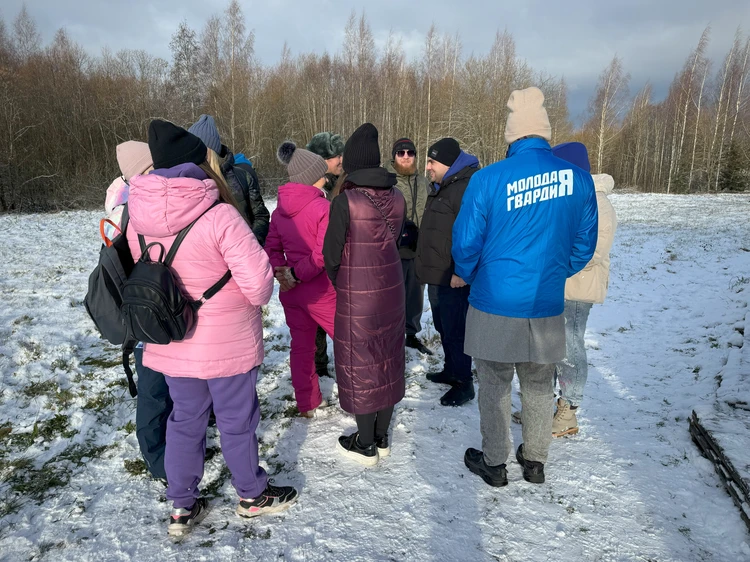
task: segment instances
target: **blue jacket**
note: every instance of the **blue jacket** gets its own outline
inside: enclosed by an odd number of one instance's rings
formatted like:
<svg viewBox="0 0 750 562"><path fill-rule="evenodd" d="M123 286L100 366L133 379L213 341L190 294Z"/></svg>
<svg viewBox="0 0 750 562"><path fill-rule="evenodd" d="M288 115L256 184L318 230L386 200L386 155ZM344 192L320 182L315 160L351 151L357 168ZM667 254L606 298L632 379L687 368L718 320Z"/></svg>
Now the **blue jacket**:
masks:
<svg viewBox="0 0 750 562"><path fill-rule="evenodd" d="M549 143L542 139L530 138L517 141L511 145L506 159L476 172L472 177L464 195L460 211L453 228L452 254L455 262L455 273L471 286L469 301L477 309L491 314L522 318L550 317L561 314L564 309L564 289L566 279L584 268L592 257L596 246L598 227L596 195L591 175L579 168L552 155Z"/></svg>

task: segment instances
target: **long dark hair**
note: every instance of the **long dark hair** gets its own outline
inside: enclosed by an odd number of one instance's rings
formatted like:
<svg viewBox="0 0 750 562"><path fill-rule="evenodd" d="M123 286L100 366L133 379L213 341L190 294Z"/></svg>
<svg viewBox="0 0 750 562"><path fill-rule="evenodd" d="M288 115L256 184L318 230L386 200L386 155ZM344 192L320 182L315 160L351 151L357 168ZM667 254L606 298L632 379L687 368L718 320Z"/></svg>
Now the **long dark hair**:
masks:
<svg viewBox="0 0 750 562"><path fill-rule="evenodd" d="M339 176L331 193L331 201L337 196L345 189L344 186L347 180L347 176L348 176L347 172L341 172L343 173Z"/></svg>

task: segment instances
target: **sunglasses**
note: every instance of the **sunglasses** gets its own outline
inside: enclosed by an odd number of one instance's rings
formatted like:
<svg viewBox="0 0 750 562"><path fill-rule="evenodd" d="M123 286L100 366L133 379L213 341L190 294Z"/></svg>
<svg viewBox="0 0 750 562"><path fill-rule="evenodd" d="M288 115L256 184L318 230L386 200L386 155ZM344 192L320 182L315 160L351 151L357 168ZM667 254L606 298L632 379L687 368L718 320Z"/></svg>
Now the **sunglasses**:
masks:
<svg viewBox="0 0 750 562"><path fill-rule="evenodd" d="M404 157L415 157L416 154L414 150L400 150L396 152L396 155L403 158Z"/></svg>

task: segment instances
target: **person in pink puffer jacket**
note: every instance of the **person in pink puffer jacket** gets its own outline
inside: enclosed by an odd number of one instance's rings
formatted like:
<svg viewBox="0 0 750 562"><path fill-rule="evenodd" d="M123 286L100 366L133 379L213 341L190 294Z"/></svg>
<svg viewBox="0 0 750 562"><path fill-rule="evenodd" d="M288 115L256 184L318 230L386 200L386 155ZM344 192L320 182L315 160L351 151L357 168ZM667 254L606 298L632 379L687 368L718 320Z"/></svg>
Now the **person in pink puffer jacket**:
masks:
<svg viewBox="0 0 750 562"><path fill-rule="evenodd" d="M126 233L132 256L137 260L142 256L138 236L142 234L147 244L158 242L168 251L179 231L198 219L180 246L171 267L180 288L190 298L196 300L229 269L233 273L229 282L200 308L195 325L183 340L164 345L144 344L143 365L165 375L173 405L167 424L165 462L167 481L167 498L174 503L167 531L171 535L182 535L205 516L208 501L199 497L198 485L202 479L209 412L213 409L221 435L222 451L240 500L236 513L248 517L283 509L296 499L297 491L290 487L278 488L268 484L265 470L259 466L256 430L260 417L256 385L259 365L264 360L261 306L269 302L273 289L273 274L268 258L234 204L230 191L220 174L206 160L207 148L199 138L168 122L156 120L150 124L148 141L155 168L150 174L131 177L128 207L130 220ZM157 258L160 250L157 246L150 249L152 260ZM228 204L212 205L218 200Z"/></svg>
<svg viewBox="0 0 750 562"><path fill-rule="evenodd" d="M336 304L336 293L325 272L322 251L323 241L328 225L330 205L322 189L326 179L327 165L322 157L306 150L297 148L295 144L288 141L279 146L278 158L288 169L290 182L279 187L277 209L273 212L265 248L281 285L279 297L284 309L292 340L290 358L291 376L298 408L302 416L312 417L318 407L325 405L320 389L315 367L316 335L318 325L332 338Z"/></svg>

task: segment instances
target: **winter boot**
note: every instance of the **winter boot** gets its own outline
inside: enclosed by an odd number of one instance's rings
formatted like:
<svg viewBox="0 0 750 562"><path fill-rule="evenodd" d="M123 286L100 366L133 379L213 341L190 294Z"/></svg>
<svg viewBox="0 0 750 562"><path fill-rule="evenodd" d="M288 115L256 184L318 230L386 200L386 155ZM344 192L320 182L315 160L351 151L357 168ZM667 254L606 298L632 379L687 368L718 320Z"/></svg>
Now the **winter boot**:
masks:
<svg viewBox="0 0 750 562"><path fill-rule="evenodd" d="M317 413L321 410L325 408L329 405L325 399L323 398L318 406L312 410L306 411L301 411L300 414L301 417L312 418L316 417Z"/></svg>
<svg viewBox="0 0 750 562"><path fill-rule="evenodd" d="M474 399L475 395L473 380L468 381L463 381L454 385L452 389L445 393L440 400L441 405L448 406L459 406L464 404L469 401Z"/></svg>
<svg viewBox="0 0 750 562"><path fill-rule="evenodd" d="M406 347L409 347L415 349L421 353L430 356L434 353L428 348L414 335L407 335L405 342Z"/></svg>
<svg viewBox="0 0 750 562"><path fill-rule="evenodd" d="M363 447L360 443L358 437L358 432L347 436L339 436L337 443L337 447L344 456L366 466L375 466L379 459L378 449L374 443L367 447Z"/></svg>
<svg viewBox="0 0 750 562"><path fill-rule="evenodd" d="M387 434L381 437L375 436L375 443L379 457L379 458L383 458L389 456L391 451L389 444L389 438Z"/></svg>
<svg viewBox="0 0 750 562"><path fill-rule="evenodd" d="M473 473L481 477L489 486L498 487L506 486L508 483L506 465L504 464L493 466L487 465L482 451L472 448L468 448L465 453L464 460L466 467Z"/></svg>
<svg viewBox="0 0 750 562"><path fill-rule="evenodd" d="M443 369L442 371L438 372L428 372L426 375L426 379L431 382L441 384L455 385L458 381L454 376Z"/></svg>
<svg viewBox="0 0 750 562"><path fill-rule="evenodd" d="M174 537L181 537L187 534L197 524L204 519L208 512L208 500L205 498L198 498L191 509L181 508L174 508L171 513L168 526L168 535Z"/></svg>
<svg viewBox="0 0 750 562"><path fill-rule="evenodd" d="M241 499L235 513L242 517L250 518L266 514L277 513L289 508L297 499L298 493L295 488L288 486L277 487L268 483L265 489L257 498L251 499Z"/></svg>
<svg viewBox="0 0 750 562"><path fill-rule="evenodd" d="M557 402L557 409L553 419L552 431L553 437L561 437L578 433L578 426L576 414L576 409L572 408L569 402L563 398L559 398Z"/></svg>
<svg viewBox="0 0 750 562"><path fill-rule="evenodd" d="M516 454L516 459L523 469L523 477L527 482L534 483L544 483L545 479L544 472L544 464L540 462L530 461L524 459L523 454L523 443L518 448Z"/></svg>

